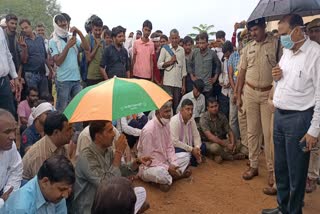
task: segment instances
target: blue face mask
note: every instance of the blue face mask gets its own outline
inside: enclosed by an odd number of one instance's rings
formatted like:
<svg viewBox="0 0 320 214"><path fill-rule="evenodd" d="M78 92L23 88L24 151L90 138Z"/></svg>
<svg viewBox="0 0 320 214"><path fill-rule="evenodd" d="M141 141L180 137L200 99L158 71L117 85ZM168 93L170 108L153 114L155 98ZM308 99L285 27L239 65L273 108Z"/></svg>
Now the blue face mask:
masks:
<svg viewBox="0 0 320 214"><path fill-rule="evenodd" d="M305 40L305 38L301 40L296 42L292 41L291 36L294 31L294 29L289 35L285 35L280 37L280 40L283 47L290 50L291 49L293 48L295 44L300 42L304 40Z"/></svg>

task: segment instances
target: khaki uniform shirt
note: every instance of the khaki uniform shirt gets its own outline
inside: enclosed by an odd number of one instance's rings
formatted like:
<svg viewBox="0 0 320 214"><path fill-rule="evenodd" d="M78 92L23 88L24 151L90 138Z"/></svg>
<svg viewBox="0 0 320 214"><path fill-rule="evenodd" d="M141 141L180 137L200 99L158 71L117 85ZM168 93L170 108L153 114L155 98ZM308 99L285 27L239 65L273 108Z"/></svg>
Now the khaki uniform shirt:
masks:
<svg viewBox="0 0 320 214"><path fill-rule="evenodd" d="M207 111L201 116L200 121L200 129L201 137L204 141L208 141L207 137L205 136L204 132L209 131L214 135L221 139L227 139L227 134L229 133L230 129L229 123L227 117L222 113L220 111L215 119L213 119L210 117L210 113Z"/></svg>
<svg viewBox="0 0 320 214"><path fill-rule="evenodd" d="M63 155L67 157L68 157L68 155L66 147L64 146L57 148L55 145L47 135L43 137L33 145L31 147L27 152L23 158L23 179L31 180L38 172L44 161L54 155Z"/></svg>
<svg viewBox="0 0 320 214"><path fill-rule="evenodd" d="M258 88L263 88L271 86L273 80L272 75L272 68L277 65L276 57L277 53L278 39L270 35L268 35L265 41L259 43L255 41L250 42L252 43L247 44L245 48L243 49L242 54L240 59L240 63L239 67L244 70L246 70L246 75L245 80L251 85Z"/></svg>

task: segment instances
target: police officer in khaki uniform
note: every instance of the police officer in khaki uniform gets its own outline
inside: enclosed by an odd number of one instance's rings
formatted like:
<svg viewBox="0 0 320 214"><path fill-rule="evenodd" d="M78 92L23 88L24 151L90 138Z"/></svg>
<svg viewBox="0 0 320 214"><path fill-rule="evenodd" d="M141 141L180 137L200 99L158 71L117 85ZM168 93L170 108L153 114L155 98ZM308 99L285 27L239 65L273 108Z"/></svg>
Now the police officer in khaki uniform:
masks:
<svg viewBox="0 0 320 214"><path fill-rule="evenodd" d="M274 169L273 164L273 157L266 154L271 154L272 137L270 132L271 118L272 113L268 105L268 98L272 85L273 80L272 75L272 68L277 65L278 39L266 33L266 26L264 17L247 23L247 27L251 34L253 41L246 45L241 56L239 67L240 69L240 73L238 79L237 103L239 110L242 105L242 99L241 94L243 93L243 97L247 114L248 138L248 143L250 166L243 174L243 179L249 180L258 175L258 158L261 147L260 137L262 133L264 137L264 146L266 157L266 161L268 173L268 183L271 187L274 183L273 174Z"/></svg>

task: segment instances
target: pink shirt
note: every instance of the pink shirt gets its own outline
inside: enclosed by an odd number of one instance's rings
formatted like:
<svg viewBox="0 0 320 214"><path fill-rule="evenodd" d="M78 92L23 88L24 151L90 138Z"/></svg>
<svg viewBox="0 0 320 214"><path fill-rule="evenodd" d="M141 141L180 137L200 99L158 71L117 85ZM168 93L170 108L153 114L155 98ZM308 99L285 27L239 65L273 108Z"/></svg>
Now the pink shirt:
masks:
<svg viewBox="0 0 320 214"><path fill-rule="evenodd" d="M150 40L146 43L139 39L134 42L133 49L133 53L135 57L135 63L133 69L133 75L138 77L150 79L152 78L152 69L151 61L155 52L154 47L154 43Z"/></svg>
<svg viewBox="0 0 320 214"><path fill-rule="evenodd" d="M31 109L29 105L27 100L25 100L19 103L17 112L19 117L23 117L27 119L28 119L31 113Z"/></svg>
<svg viewBox="0 0 320 214"><path fill-rule="evenodd" d="M137 148L139 157L148 156L152 157L153 159L150 167L161 166L168 169L170 164L177 166L176 159L175 150L171 140L170 133L170 125L162 126L156 117L148 122L142 130ZM140 174L147 166L140 165Z"/></svg>

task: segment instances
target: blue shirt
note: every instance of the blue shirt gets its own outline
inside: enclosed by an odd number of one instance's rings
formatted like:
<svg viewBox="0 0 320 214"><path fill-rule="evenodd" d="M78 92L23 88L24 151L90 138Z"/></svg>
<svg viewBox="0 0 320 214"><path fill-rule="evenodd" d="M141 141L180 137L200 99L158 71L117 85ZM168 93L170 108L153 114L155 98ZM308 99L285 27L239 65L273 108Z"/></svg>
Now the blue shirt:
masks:
<svg viewBox="0 0 320 214"><path fill-rule="evenodd" d="M64 61L57 69L57 80L61 82L68 81L79 81L80 79L80 72L78 64L78 52L80 49L80 40L77 40L77 41L76 45L69 49L68 53ZM61 54L67 43L63 39L59 38L57 42L54 38L49 41L49 48L52 58L56 55Z"/></svg>
<svg viewBox="0 0 320 214"><path fill-rule="evenodd" d="M39 133L37 131L35 127L34 123L29 127L22 133L22 138L21 136L22 142L20 146L20 151L21 157L23 157L25 153L25 149L30 146L31 146L37 142L37 141L41 139L41 137Z"/></svg>
<svg viewBox="0 0 320 214"><path fill-rule="evenodd" d="M237 75L236 77L235 73L238 69L237 67L239 63L240 59L240 56L238 52L236 51L234 51L230 56L228 62L228 67L231 66L232 66L233 70L233 78L235 83L237 79Z"/></svg>
<svg viewBox="0 0 320 214"><path fill-rule="evenodd" d="M27 63L23 64L23 71L25 72L29 72L45 74L46 70L45 71L45 66L47 55L43 37L37 36L36 36L34 40L28 37L24 38L28 48L28 56Z"/></svg>
<svg viewBox="0 0 320 214"><path fill-rule="evenodd" d="M8 199L0 210L0 213L13 214L67 214L67 208L65 199L62 199L59 203L55 204L50 202L47 202L43 196L39 186L37 176L32 179L25 185L17 191L11 193Z"/></svg>

